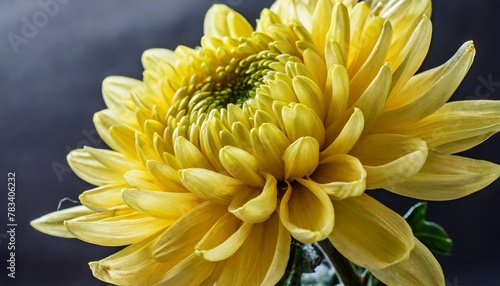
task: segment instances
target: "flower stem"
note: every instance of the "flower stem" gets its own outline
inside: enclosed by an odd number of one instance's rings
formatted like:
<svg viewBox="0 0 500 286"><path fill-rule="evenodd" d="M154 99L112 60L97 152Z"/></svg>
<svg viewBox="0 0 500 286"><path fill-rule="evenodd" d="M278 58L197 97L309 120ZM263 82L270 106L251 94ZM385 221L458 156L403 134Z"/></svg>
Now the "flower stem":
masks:
<svg viewBox="0 0 500 286"><path fill-rule="evenodd" d="M359 275L357 274L350 261L345 258L332 244L328 239L318 242L317 245L326 257L330 260L334 267L343 284L347 286L362 286L361 279Z"/></svg>

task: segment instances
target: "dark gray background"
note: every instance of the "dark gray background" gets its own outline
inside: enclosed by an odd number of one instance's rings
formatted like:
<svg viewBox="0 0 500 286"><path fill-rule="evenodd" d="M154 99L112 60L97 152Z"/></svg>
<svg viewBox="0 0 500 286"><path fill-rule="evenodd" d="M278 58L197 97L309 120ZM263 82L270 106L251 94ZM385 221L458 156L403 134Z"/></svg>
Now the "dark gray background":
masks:
<svg viewBox="0 0 500 286"><path fill-rule="evenodd" d="M67 197L74 199L83 191L91 187L71 173L62 171L57 177L53 164L67 166L65 158L68 151L86 144L95 147L106 147L95 138L91 141L84 133L93 131L92 114L104 108L100 90L102 80L109 75L123 75L141 79L142 70L140 62L141 53L148 48L163 47L173 49L180 44L193 47L199 44L204 14L214 1L189 0L179 1L64 1L70 3L58 5L58 12L43 18L43 10L38 1L21 1L5 0L0 3L0 145L1 162L0 180L4 185L0 190L0 235L6 231L7 172L16 171L17 202L16 217L18 225L16 236L16 280L6 278L7 243L0 237L0 285L104 285L92 278L86 262L104 257L117 250L91 245L77 240L55 238L40 233L29 227L29 221L56 209L60 199ZM486 189L467 198L451 202L434 202L429 204L429 218L443 225L455 240L455 248L451 257L437 256L444 269L449 285L499 285L498 272L500 265L498 205L500 201L499 181ZM477 57L468 75L452 99L479 98L500 99L500 34L498 30L498 14L500 1L486 0L474 2L465 0L435 1L433 17L434 31L431 49L423 68L427 69L445 62L465 40L474 39L477 50ZM270 5L271 1L227 0L222 2L239 11L253 24L261 9ZM488 142L465 153L470 156L500 163L498 148L500 137L494 136ZM33 16L41 27L16 48L8 41L9 32L23 37L22 28L26 19L33 24ZM402 214L415 202L378 192L381 200ZM488 86L482 84L489 76L497 84ZM64 202L63 207L71 206L71 202Z"/></svg>

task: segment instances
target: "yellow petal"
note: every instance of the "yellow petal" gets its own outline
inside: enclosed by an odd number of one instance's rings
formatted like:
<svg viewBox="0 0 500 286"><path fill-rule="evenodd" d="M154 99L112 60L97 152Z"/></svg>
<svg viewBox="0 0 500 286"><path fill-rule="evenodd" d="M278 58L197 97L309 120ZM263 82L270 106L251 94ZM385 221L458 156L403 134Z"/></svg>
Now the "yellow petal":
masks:
<svg viewBox="0 0 500 286"><path fill-rule="evenodd" d="M290 107L284 107L282 110L282 115L283 121L288 139L293 142L302 137L309 136L314 137L318 142L320 147L324 146L323 145L325 136L323 123L316 113L310 108L302 104L297 104Z"/></svg>
<svg viewBox="0 0 500 286"><path fill-rule="evenodd" d="M334 223L334 210L331 202L326 193L314 182L306 180L302 180L301 184L296 183L289 186L281 201L280 208L280 218L283 224L290 232L293 237L303 243L309 244L317 242L326 238L331 233Z"/></svg>
<svg viewBox="0 0 500 286"><path fill-rule="evenodd" d="M93 119L96 129L100 136L105 142L109 146L113 149L125 155L130 158L138 158L135 146L135 133L140 127L135 118L135 114L127 111L125 108L115 110L107 109L95 113Z"/></svg>
<svg viewBox="0 0 500 286"><path fill-rule="evenodd" d="M340 46L338 42L332 41L331 41L326 43L325 48L325 61L327 68L331 70L332 67L336 65L345 66L346 59L343 54Z"/></svg>
<svg viewBox="0 0 500 286"><path fill-rule="evenodd" d="M163 134L164 132L165 126L160 122L156 120L152 119L146 119L143 124L143 130L145 135L148 140L153 141L155 137L155 136L159 136L159 134ZM154 145L153 143L153 147L155 147ZM157 151L156 148L155 151Z"/></svg>
<svg viewBox="0 0 500 286"><path fill-rule="evenodd" d="M422 120L403 129L397 132L421 138L427 142L429 149L433 149L441 153L457 153L471 148L480 143L494 133L500 131L500 102L489 100L473 100L467 101L449 102L433 114ZM471 138L471 141L466 140Z"/></svg>
<svg viewBox="0 0 500 286"><path fill-rule="evenodd" d="M319 185L322 190L335 200L344 199L353 196L359 196L365 191L366 185L366 172L358 159L352 156L344 154L339 154L330 156L323 160L313 174L312 173L311 179ZM298 181L302 183L303 179Z"/></svg>
<svg viewBox="0 0 500 286"><path fill-rule="evenodd" d="M217 48L224 45L223 40L212 36L203 36L201 39L201 47L204 48L213 50L217 50Z"/></svg>
<svg viewBox="0 0 500 286"><path fill-rule="evenodd" d="M220 141L219 136L220 132L226 129L223 124L220 120L216 118L212 118L211 120L204 122L200 131L200 143L201 149L203 153L215 170L223 172L224 168L220 162L219 157L219 150L223 147Z"/></svg>
<svg viewBox="0 0 500 286"><path fill-rule="evenodd" d="M105 141L111 148L123 154L127 157L135 159L139 159L140 158L136 148L135 141L135 130L128 127L122 126L113 126L109 128L109 133L110 141ZM99 133L104 141L105 136L104 138L100 131ZM97 129L97 123L96 126Z"/></svg>
<svg viewBox="0 0 500 286"><path fill-rule="evenodd" d="M277 14L283 23L287 24L291 21L296 21L297 19L310 31L312 24L312 18L314 10L314 5L310 5L310 3L299 1L275 1L270 8L271 11Z"/></svg>
<svg viewBox="0 0 500 286"><path fill-rule="evenodd" d="M187 189L183 186L178 174L177 170L167 165L157 161L149 160L147 163L147 167L151 175L163 186L163 190L171 192L187 192Z"/></svg>
<svg viewBox="0 0 500 286"><path fill-rule="evenodd" d="M417 286L438 285L445 285L445 281L442 269L438 262L430 251L419 241L415 237L415 246L411 252L409 258L389 267L375 270L370 270L375 277L387 285L413 285Z"/></svg>
<svg viewBox="0 0 500 286"><path fill-rule="evenodd" d="M276 285L283 275L285 271L289 256L289 251L291 239L289 234L281 224L277 214L273 214L268 220L263 223L255 224L247 238L236 253L227 259L225 266L218 280L218 284L223 285ZM255 243L261 241L265 241L265 243Z"/></svg>
<svg viewBox="0 0 500 286"><path fill-rule="evenodd" d="M82 179L86 181L91 184L99 186L123 181L123 173L112 168L107 167L94 158L89 152L83 149L75 149L68 154L67 159L70 166L73 171Z"/></svg>
<svg viewBox="0 0 500 286"><path fill-rule="evenodd" d="M152 258L152 251L157 240L157 237L153 237L129 246L110 256L98 261L90 262L89 265L93 275L97 278L105 282L117 285L130 285L130 283L134 283L138 285L154 285L173 265L163 263L159 263Z"/></svg>
<svg viewBox="0 0 500 286"><path fill-rule="evenodd" d="M143 82L135 79L126 77L118 76L111 76L104 79L102 83L102 92L104 101L107 107L111 109L116 108L124 108L131 99L130 94L132 88L137 87L143 86Z"/></svg>
<svg viewBox="0 0 500 286"><path fill-rule="evenodd" d="M325 127L328 127L337 122L344 113L347 108L348 101L349 97L349 76L345 67L341 65L333 65L328 72L328 78L326 87L325 92L325 103L329 103L329 107L327 111L327 117L325 121Z"/></svg>
<svg viewBox="0 0 500 286"><path fill-rule="evenodd" d="M255 116L256 112L261 112L268 113L264 116L271 116L269 123L277 123L279 120L275 114L274 105L276 103L283 105L287 104L274 98L270 88L270 84L269 84L259 86L256 91L256 94L254 98L253 102L247 101L244 107L245 108L245 112L250 119ZM254 117L254 122L250 128L259 126ZM287 75L280 73L280 76L284 76L287 77ZM295 95L292 96L295 97Z"/></svg>
<svg viewBox="0 0 500 286"><path fill-rule="evenodd" d="M366 71L366 68L371 68L366 64L369 63L368 58L376 53L375 47L381 44L388 45L380 40L383 38L387 38L389 30L386 27L387 20L379 16L371 17L364 13L370 13L369 9L355 9L361 5L357 5L350 15L351 21L351 43L349 51L349 60L347 65L350 77L352 80L364 65ZM357 100L363 89L366 88L367 84L373 78L366 78L365 83L358 75L356 83L360 85L353 100ZM378 66L373 65L371 69L376 68L380 68L380 56L377 56L379 64ZM380 36L385 28L384 37ZM360 16L364 19L358 18ZM353 101L350 102L352 105Z"/></svg>
<svg viewBox="0 0 500 286"><path fill-rule="evenodd" d="M69 220L64 223L69 232L81 240L91 243L106 246L120 246L138 242L169 226L172 222L167 220L163 220L145 216L136 212L114 210L110 211L93 214Z"/></svg>
<svg viewBox="0 0 500 286"><path fill-rule="evenodd" d="M182 168L202 168L210 170L213 170L213 168L207 159L196 146L193 145L190 141L183 137L177 137L174 144L175 154Z"/></svg>
<svg viewBox="0 0 500 286"><path fill-rule="evenodd" d="M285 130L285 128L282 117L282 112L284 107L288 106L288 104L284 102L274 100L276 101L272 102L272 107L274 115L277 120L279 125L279 129L284 130Z"/></svg>
<svg viewBox="0 0 500 286"><path fill-rule="evenodd" d="M181 168L180 163L179 163L177 158L172 153L175 153L172 151L173 152L171 153L167 152L163 153L163 156L165 160L165 162L168 166L177 170Z"/></svg>
<svg viewBox="0 0 500 286"><path fill-rule="evenodd" d="M225 129L226 130L222 130L219 134L222 147L223 146L233 146L239 148L241 148L241 146L238 141L237 139L229 130Z"/></svg>
<svg viewBox="0 0 500 286"><path fill-rule="evenodd" d="M242 123L240 122L236 122L231 125L232 130L232 134L235 138L243 150L252 153L253 149L252 142L249 129Z"/></svg>
<svg viewBox="0 0 500 286"><path fill-rule="evenodd" d="M139 89L133 92L132 93L132 98L134 102L139 108L143 108L146 110L153 110L153 108L159 108L165 104L164 98L161 89L162 74L153 70L145 70L143 73L144 89ZM150 96L151 93L155 96Z"/></svg>
<svg viewBox="0 0 500 286"><path fill-rule="evenodd" d="M256 127L260 126L265 123L269 123L277 125L277 123L275 119L268 113L261 110L257 110L254 115L254 126Z"/></svg>
<svg viewBox="0 0 500 286"><path fill-rule="evenodd" d="M364 2L366 2L373 10L378 9L378 13L384 17L389 19L393 22L401 23L401 25L405 24L409 24L412 20L420 18L421 15L425 14L430 16L432 11L431 2L430 0L419 1L417 6L413 1L409 0L395 2L390 0L368 0Z"/></svg>
<svg viewBox="0 0 500 286"><path fill-rule="evenodd" d="M280 129L274 125L267 123L257 128L252 129L250 134L253 147L254 154L260 165L260 169L265 172L271 174L278 179L282 179L284 175L284 163L282 159L285 150L290 144L290 142Z"/></svg>
<svg viewBox="0 0 500 286"><path fill-rule="evenodd" d="M360 64L364 57L364 53L371 51L371 52L362 65L356 73L352 73L353 70L349 69L351 77L350 86L351 84L350 97L350 102L351 104L360 97L367 88L376 77L385 62L385 58L391 42L392 34L393 29L390 22L379 17L377 17L369 23L365 29L363 48L356 64ZM371 49L371 45L375 43L376 39L376 43ZM374 36L378 39L373 38Z"/></svg>
<svg viewBox="0 0 500 286"><path fill-rule="evenodd" d="M219 154L220 160L222 164L228 172L230 174L235 178L239 180L243 181L247 184L252 186L259 187L263 186L265 183L264 179L260 172L259 168L259 164L256 158L251 154L241 149L231 146L226 146L221 149Z"/></svg>
<svg viewBox="0 0 500 286"><path fill-rule="evenodd" d="M229 204L234 196L239 192L250 192L254 189L244 182L222 174L205 169L191 168L187 169L179 170L179 175L185 187L190 191L207 200L221 204Z"/></svg>
<svg viewBox="0 0 500 286"><path fill-rule="evenodd" d="M173 224L161 235L153 253L154 259L160 262L167 263L178 263L194 252L194 247L200 240L227 211L226 208L210 202L205 202L195 207L179 219Z"/></svg>
<svg viewBox="0 0 500 286"><path fill-rule="evenodd" d="M195 247L196 253L205 259L211 261L218 261L226 259L235 253L244 242L248 236L252 228L252 224L243 222L230 213L227 213L217 221L217 222L200 241Z"/></svg>
<svg viewBox="0 0 500 286"><path fill-rule="evenodd" d="M277 204L277 198L278 194L277 189L277 181L272 175L264 174L266 178L266 183L261 192L256 191L252 193L240 192L234 198L228 208L229 211L242 220L249 223L259 223L265 221L275 211Z"/></svg>
<svg viewBox="0 0 500 286"><path fill-rule="evenodd" d="M371 6L375 8L380 16L389 20L393 26L395 31L393 39L387 57L391 65L394 66L390 59L395 58L397 53L401 51L416 28L423 15L431 16L432 9L430 0L418 1L419 2L411 1L390 1L384 0L382 1L369 1Z"/></svg>
<svg viewBox="0 0 500 286"><path fill-rule="evenodd" d="M285 151L282 158L285 164L285 180L292 181L297 178L301 178L312 174L318 165L319 159L319 145L317 141L312 137L308 136L306 137L302 137L297 140L290 145Z"/></svg>
<svg viewBox="0 0 500 286"><path fill-rule="evenodd" d="M285 72L288 77L292 80L291 84L294 88L297 98L305 100L304 105L313 104L314 98L307 98L306 94L299 95L297 92L301 90L314 97L316 92L315 91L317 87L313 87L318 85L317 80L313 72L304 64L298 58L294 57L289 57L285 65ZM304 85L303 87L295 86L296 84L293 83L293 81L296 77L300 77L299 81L306 78L312 81L312 85L306 82L298 83ZM317 96L321 97L323 96L318 94ZM310 107L314 109L311 105Z"/></svg>
<svg viewBox="0 0 500 286"><path fill-rule="evenodd" d="M426 143L422 139L407 136L392 134L365 135L359 140L355 147L351 150L350 155L357 157L362 163L364 168L367 172L366 185L367 189L383 188L403 182L418 172L425 162L428 152Z"/></svg>
<svg viewBox="0 0 500 286"><path fill-rule="evenodd" d="M268 94L271 92L263 92L264 89L269 88L266 86L261 86L254 99L254 101L257 105L257 109L254 113L256 117L260 112L263 112L263 116L265 116L268 123L273 123L273 124L277 123L277 118L275 118L274 113L273 104L277 100ZM254 117L254 127L260 126L262 123L259 125ZM279 102L282 104L284 102Z"/></svg>
<svg viewBox="0 0 500 286"><path fill-rule="evenodd" d="M349 75L353 75L357 71L361 65L362 60L358 63L358 58L363 57L365 58L369 55L367 54L363 56L361 54L365 49L368 54L370 50L371 52L371 47L365 42L368 41L373 42L372 47L375 43L376 39L374 36L378 36L377 30L381 30L371 26L369 30L370 33L369 37L365 35L364 30L367 20L371 18L370 15L371 11L369 6L365 2L361 2L354 6L349 16L350 20L350 44L349 53L347 59L346 64L349 68Z"/></svg>
<svg viewBox="0 0 500 286"><path fill-rule="evenodd" d="M215 264L215 266L212 271L210 275L201 283L200 282L199 286L212 286L216 285L218 280L219 280L220 275L226 264L225 261L223 261Z"/></svg>
<svg viewBox="0 0 500 286"><path fill-rule="evenodd" d="M121 153L119 148L122 147L117 144L113 138L110 133L111 126L107 125L105 121L103 120L101 115L98 112L94 114L93 118L93 122L97 132L99 136L106 144L108 146L112 149L120 152ZM135 149L134 152L135 154Z"/></svg>
<svg viewBox="0 0 500 286"><path fill-rule="evenodd" d="M110 184L95 188L84 192L79 196L79 200L86 206L91 209L98 211L106 211L118 206L123 206L124 203L121 198L121 190L127 187L125 183L116 183L114 184Z"/></svg>
<svg viewBox="0 0 500 286"><path fill-rule="evenodd" d="M359 98L354 104L353 106L360 109L363 113L364 119L364 132L366 133L375 123L381 114L390 88L392 76L390 66L387 64L385 64L373 80L363 92Z"/></svg>
<svg viewBox="0 0 500 286"><path fill-rule="evenodd" d="M336 221L333 231L328 237L341 254L354 263L360 266L371 270L376 269L381 269L407 259L414 246L414 237L411 229L402 217L366 194L357 197L336 201L334 205L335 209Z"/></svg>
<svg viewBox="0 0 500 286"><path fill-rule="evenodd" d="M303 60L306 67L310 69L314 74L315 78L316 78L318 83L318 87L320 88L322 93L320 98L323 100L322 105L323 112L326 112L326 107L324 103L324 98L323 89L325 85L328 73L326 64L324 60L317 52L312 49L306 49L303 53Z"/></svg>
<svg viewBox="0 0 500 286"><path fill-rule="evenodd" d="M232 104L228 104L227 108L228 114L228 122L231 127L235 122L237 122L242 123L246 128L250 129L251 127L250 121L248 120L248 116L244 113L242 109L236 105Z"/></svg>
<svg viewBox="0 0 500 286"><path fill-rule="evenodd" d="M440 154L436 152L430 152L426 162L418 173L401 184L387 187L389 191L402 195L425 200L450 200L464 197L485 187L497 179L500 175L500 165L495 164L487 161L477 160L459 156Z"/></svg>
<svg viewBox="0 0 500 286"><path fill-rule="evenodd" d="M396 59L396 64L391 66L396 67L393 74L392 81L392 89L388 101L390 102L392 96L404 95L400 93L401 88L405 85L410 78L415 74L425 58L427 54L430 44L432 32L432 24L428 16L424 15L403 49L400 53L395 55Z"/></svg>
<svg viewBox="0 0 500 286"><path fill-rule="evenodd" d="M172 268L161 280L157 285L159 286L162 285L166 286L169 285L198 285L203 282L206 278L210 276L216 264L213 262L208 261L193 253Z"/></svg>
<svg viewBox="0 0 500 286"><path fill-rule="evenodd" d="M354 108L353 112L347 122L344 126L340 133L332 143L325 149L320 153L321 158L336 154L345 154L349 152L354 146L358 140L361 135L364 128L364 119L362 111L358 108Z"/></svg>
<svg viewBox="0 0 500 286"><path fill-rule="evenodd" d="M87 215L94 213L95 212L84 206L77 206L74 207L50 213L36 219L30 222L30 225L37 230L43 233L50 235L66 238L74 238L74 235L69 232L63 223L67 220Z"/></svg>
<svg viewBox="0 0 500 286"><path fill-rule="evenodd" d="M150 190L162 190L161 186L149 172L145 171L136 170L132 170L124 174L124 178L126 182L130 187L139 189Z"/></svg>
<svg viewBox="0 0 500 286"><path fill-rule="evenodd" d="M193 207L202 202L202 200L194 194L190 193L180 193L166 192L132 189L124 189L122 192L122 196L123 200L129 207L147 215L161 219L174 220L179 218Z"/></svg>
<svg viewBox="0 0 500 286"><path fill-rule="evenodd" d="M216 4L211 7L208 11L205 17L204 26L204 34L209 36L213 36L219 38L223 38L227 36L235 38L244 37L248 37L252 34L253 30L252 26L247 22L243 16L224 5Z"/></svg>
<svg viewBox="0 0 500 286"><path fill-rule="evenodd" d="M270 95L274 100L280 101L288 103L293 102L297 102L298 100L292 88L286 81L280 79L276 79L274 80L270 80L266 83L269 85Z"/></svg>
<svg viewBox="0 0 500 286"><path fill-rule="evenodd" d="M323 119L325 115L325 110L323 94L321 90L315 82L311 79L304 76L297 75L292 80L293 87L296 95L300 102L305 105L314 110L319 118Z"/></svg>
<svg viewBox="0 0 500 286"><path fill-rule="evenodd" d="M483 134L478 135L455 141L435 147L434 150L441 153L446 154L461 152L463 150L467 150L483 142L498 132L494 131L490 131L492 132L487 132Z"/></svg>
<svg viewBox="0 0 500 286"><path fill-rule="evenodd" d="M312 27L311 36L314 42L317 47L321 47L325 46L326 37L328 30L328 26L324 23L330 23L332 16L332 10L333 6L330 1L319 0L315 8L314 14L312 18L313 22Z"/></svg>
<svg viewBox="0 0 500 286"><path fill-rule="evenodd" d="M150 160L154 160L159 161L163 160L161 158L154 148L150 143L150 140L147 139L146 136L141 133L137 132L136 133L136 137L135 144L137 151L141 159L144 166L145 166L147 161Z"/></svg>
<svg viewBox="0 0 500 286"><path fill-rule="evenodd" d="M379 133L416 122L433 113L445 104L463 79L471 64L475 53L474 45L470 42L466 42L448 62L439 67L426 71L411 78L405 86L400 91L401 96L391 97L391 101L387 103L385 111L381 116L373 130Z"/></svg>
<svg viewBox="0 0 500 286"><path fill-rule="evenodd" d="M174 52L168 49L158 48L152 48L154 49L149 49L143 52L141 59L141 62L145 70L157 70L161 69L162 62L175 62L175 56Z"/></svg>
<svg viewBox="0 0 500 286"><path fill-rule="evenodd" d="M266 237L272 241L276 240L276 245L265 245L263 250L266 254L275 252L267 268L267 272L261 285L277 285L279 280L282 278L285 272L289 258L290 247L291 241L291 237L289 233L280 221L277 213L274 214L265 224L266 229L264 231ZM278 238L273 239L274 234ZM247 243L252 241L247 240ZM270 246L270 249L265 249ZM263 264L265 268L267 265Z"/></svg>
<svg viewBox="0 0 500 286"><path fill-rule="evenodd" d="M139 161L132 160L129 158L118 152L112 151L111 150L97 149L85 146L83 149L87 152L94 158L106 167L113 170L118 173L122 173L123 174L130 170L139 169L143 169L143 167Z"/></svg>
<svg viewBox="0 0 500 286"><path fill-rule="evenodd" d="M332 13L331 21L327 36L329 41L333 41L339 43L342 53L343 57L348 58L350 39L350 27L349 16L347 8L341 3L335 3ZM317 24L325 27L324 23L328 23L330 21L326 21L321 24Z"/></svg>

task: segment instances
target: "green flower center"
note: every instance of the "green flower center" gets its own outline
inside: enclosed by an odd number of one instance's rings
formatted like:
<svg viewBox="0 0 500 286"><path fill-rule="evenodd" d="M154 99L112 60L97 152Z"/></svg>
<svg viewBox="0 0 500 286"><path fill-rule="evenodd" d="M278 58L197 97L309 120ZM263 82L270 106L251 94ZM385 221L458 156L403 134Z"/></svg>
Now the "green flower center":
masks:
<svg viewBox="0 0 500 286"><path fill-rule="evenodd" d="M268 75L275 72L269 65L277 61L276 58L278 54L267 51L263 51L258 54L251 55L241 60L233 58L229 64L225 66L220 66L215 70L216 76L212 76L208 77L203 81L196 85L195 91L190 98L188 105L188 113L195 112L209 112L209 110L226 108L228 104L235 104L241 107L246 101L255 97L256 89L263 84Z"/></svg>

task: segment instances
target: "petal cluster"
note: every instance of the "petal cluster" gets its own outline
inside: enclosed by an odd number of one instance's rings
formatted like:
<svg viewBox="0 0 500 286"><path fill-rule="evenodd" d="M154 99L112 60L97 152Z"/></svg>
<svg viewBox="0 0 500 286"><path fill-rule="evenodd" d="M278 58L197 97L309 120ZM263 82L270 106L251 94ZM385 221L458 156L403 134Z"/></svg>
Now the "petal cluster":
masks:
<svg viewBox="0 0 500 286"><path fill-rule="evenodd" d="M239 14L223 5L214 5L206 15L201 46L194 49L182 46L174 50L154 49L145 52L142 59L145 70L143 81L122 77L109 77L103 83L103 97L108 108L95 114L94 123L101 137L112 150L100 150L87 147L71 152L67 159L78 177L98 187L81 193L82 206L46 215L32 222L35 228L52 235L77 238L91 243L108 246L129 245L114 255L90 264L94 275L105 282L123 285L275 285L287 267L291 238L307 244L327 239L349 260L372 271L377 278L389 285L444 285L442 269L431 253L415 237L403 218L370 196L369 190L382 188L400 195L429 200L447 200L459 198L481 189L500 176L500 167L493 163L452 155L473 147L500 130L500 103L495 101L467 101L447 103L470 67L475 53L472 42L464 43L450 60L433 69L416 74L428 50L431 36L431 1L310 1L278 0L268 9L264 9L255 29Z"/></svg>

